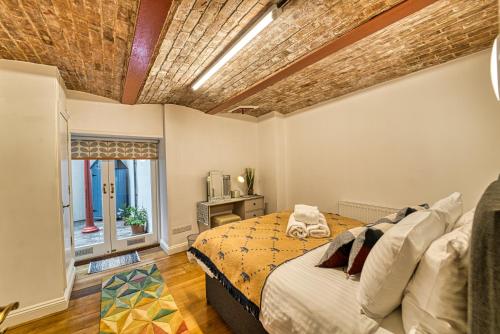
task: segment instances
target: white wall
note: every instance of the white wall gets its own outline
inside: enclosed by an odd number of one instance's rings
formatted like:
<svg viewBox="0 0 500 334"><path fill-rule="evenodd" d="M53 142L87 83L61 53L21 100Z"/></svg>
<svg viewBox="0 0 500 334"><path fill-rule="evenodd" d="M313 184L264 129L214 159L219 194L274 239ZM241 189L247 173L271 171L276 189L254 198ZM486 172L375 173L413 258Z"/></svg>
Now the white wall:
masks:
<svg viewBox="0 0 500 334"><path fill-rule="evenodd" d="M67 104L68 111L71 116L71 133L84 134L112 136L140 137L144 138L163 138L163 106L158 104L144 105L127 105L121 104L116 101L80 92L70 91L68 95Z"/></svg>
<svg viewBox="0 0 500 334"><path fill-rule="evenodd" d="M59 166L57 144L58 89L58 73L55 67L10 61L0 60L0 154L1 158L0 187L0 210L1 214L0 231L0 306L15 301L20 301L20 310L12 313L11 324L31 319L35 316L41 316L46 308L52 311L60 310L66 306L64 295L66 284L63 233L59 184Z"/></svg>
<svg viewBox="0 0 500 334"><path fill-rule="evenodd" d="M436 67L342 98L285 117L286 147L286 164L288 207L300 202L319 205L321 209L335 211L337 200L353 200L391 206L400 206L425 202L432 202L454 191L463 192L466 208L473 207L489 182L497 178L500 172L500 103L496 102L491 87L489 75L489 50Z"/></svg>
<svg viewBox="0 0 500 334"><path fill-rule="evenodd" d="M166 182L167 188L166 192L167 202L166 206L169 236L166 231L162 231L162 239L171 247L175 247L186 242L186 236L198 231L196 220L196 202L206 200L206 177L209 170L220 170L232 176L233 188L237 188L236 177L242 174L245 167L257 167L257 123L222 117L211 116L189 108L173 105L165 105L165 141L166 163L166 181L163 177L159 182ZM192 227L191 231L174 235L171 233L174 228L187 225Z"/></svg>
<svg viewBox="0 0 500 334"><path fill-rule="evenodd" d="M285 122L283 116L277 113L271 113L259 119L258 128L258 166L257 171L260 176L258 181L258 185L265 197L267 206L266 208L267 212L274 212L286 209L285 161L285 149L286 145L285 130Z"/></svg>
<svg viewBox="0 0 500 334"><path fill-rule="evenodd" d="M67 109L71 117L70 129L73 135L82 135L130 138L150 138L159 139L163 138L163 106L158 104L142 105L125 105L113 100L89 94L76 91L68 91ZM83 187L79 188L74 189L74 220L84 219L85 212ZM143 206L151 206L151 201L149 188L147 191L148 196L142 194L147 186L147 182L144 182L139 190L139 198L143 199L147 202L142 203ZM78 183L83 181L83 169L79 169L74 171L73 179ZM152 210L148 208L149 218L152 222ZM139 178L142 178L145 174L139 172ZM134 189L130 189L132 196ZM128 177L133 177L130 173Z"/></svg>

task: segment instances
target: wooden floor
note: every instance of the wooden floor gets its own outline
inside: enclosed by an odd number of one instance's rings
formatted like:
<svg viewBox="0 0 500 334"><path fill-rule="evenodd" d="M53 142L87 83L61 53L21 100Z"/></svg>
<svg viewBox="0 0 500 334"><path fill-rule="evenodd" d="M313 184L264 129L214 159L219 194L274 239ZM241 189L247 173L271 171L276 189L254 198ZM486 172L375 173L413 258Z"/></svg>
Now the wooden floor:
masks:
<svg viewBox="0 0 500 334"><path fill-rule="evenodd" d="M96 274L90 275L86 274L88 265L77 267L77 274L68 310L56 314L27 324L10 329L7 334L35 333L80 334L99 334L100 290L100 285L103 277L121 271L151 263L156 263L184 318L191 334L198 333L211 333L218 334L231 333L228 327L212 308L206 304L204 273L197 265L188 262L185 252L168 256L159 248L153 248L139 252L142 261L138 264Z"/></svg>

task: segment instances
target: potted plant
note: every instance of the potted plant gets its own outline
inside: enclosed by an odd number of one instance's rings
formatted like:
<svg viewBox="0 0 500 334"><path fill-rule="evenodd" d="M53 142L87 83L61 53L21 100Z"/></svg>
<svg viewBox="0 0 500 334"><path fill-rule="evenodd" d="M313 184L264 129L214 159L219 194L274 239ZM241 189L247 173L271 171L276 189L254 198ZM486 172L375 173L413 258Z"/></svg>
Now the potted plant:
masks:
<svg viewBox="0 0 500 334"><path fill-rule="evenodd" d="M250 195L254 195L254 187L255 169L253 168L245 168L245 178L247 185L248 189L247 194Z"/></svg>
<svg viewBox="0 0 500 334"><path fill-rule="evenodd" d="M129 206L122 209L121 213L124 221L124 225L130 226L133 234L141 234L145 233L145 226L148 221L148 215L146 209L142 208L138 208Z"/></svg>

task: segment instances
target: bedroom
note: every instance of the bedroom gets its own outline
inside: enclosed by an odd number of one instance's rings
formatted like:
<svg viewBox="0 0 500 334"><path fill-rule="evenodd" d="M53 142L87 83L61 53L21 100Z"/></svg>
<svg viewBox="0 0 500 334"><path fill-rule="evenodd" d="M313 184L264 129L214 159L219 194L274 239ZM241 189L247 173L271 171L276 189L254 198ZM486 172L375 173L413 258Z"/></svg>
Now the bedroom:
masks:
<svg viewBox="0 0 500 334"><path fill-rule="evenodd" d="M346 263L334 268L315 267L331 243L354 224L365 224L406 207L427 203L431 207L444 197L462 203L456 221L468 219L488 187L500 175L500 109L498 101L498 51L493 46L498 34L498 2L493 0L319 1L196 0L58 1L13 1L0 1L0 39L1 185L0 262L3 268L0 283L0 303L9 314L0 326L12 333L133 333L152 328L168 333L166 325L194 333L282 333L293 329L258 317L266 303L278 311L280 306L248 296L217 264L218 258L199 245L205 237L190 240L208 226L200 224L200 201L208 211L244 220L208 230L205 235L262 220L279 219L279 229L286 229L290 212L297 203L319 207L331 224L329 237L296 239L282 235L287 241L316 244L317 248L294 244L293 251L304 250L305 255L285 258L255 291L257 297L297 263L310 267L309 274L319 272L341 278L355 292L342 298L359 313L358 293L362 272L345 280ZM155 266L154 279L175 302L176 324L162 316L158 322L125 308L114 320L106 319L106 302L116 307L117 299L105 299L105 279L124 271ZM309 323L306 333L387 331L395 333L412 332L402 304L425 256L421 250L408 277L399 279L401 297L390 311L401 312L395 329L379 327L366 313L367 328L353 329L328 312L298 320L280 318L291 327ZM479 331L470 320L465 323L473 333L496 333L500 310L492 304ZM464 311L473 312L464 293L465 278L458 293L462 322L455 320L449 332L464 332ZM116 258L135 262L89 275L90 262L108 265ZM230 175L230 187L212 186L219 175ZM439 237L435 235L426 248L448 236L449 223ZM193 240L198 253L198 262L186 253ZM369 209L382 209L371 217L356 216ZM495 238L489 236L481 250L487 253ZM85 237L101 241L75 247ZM247 182L246 167L256 172L253 181ZM267 245L261 260L277 252ZM338 223L336 213L356 220ZM225 198L208 201L217 189ZM143 232L131 233L134 224L143 224ZM289 299L281 307L303 307ZM389 237L402 225L402 221L390 227ZM488 264L471 262L485 272ZM414 213L403 219L408 222L422 213ZM353 211L344 211L349 202L355 203ZM208 187L208 172L216 172ZM149 173L138 172L145 163ZM328 319L320 329L318 319ZM337 282L329 293L340 290ZM441 332L426 327L422 332ZM207 271L218 279L204 277ZM433 237L429 230L422 238ZM129 206L131 215L121 210ZM447 196L459 192L460 198Z"/></svg>

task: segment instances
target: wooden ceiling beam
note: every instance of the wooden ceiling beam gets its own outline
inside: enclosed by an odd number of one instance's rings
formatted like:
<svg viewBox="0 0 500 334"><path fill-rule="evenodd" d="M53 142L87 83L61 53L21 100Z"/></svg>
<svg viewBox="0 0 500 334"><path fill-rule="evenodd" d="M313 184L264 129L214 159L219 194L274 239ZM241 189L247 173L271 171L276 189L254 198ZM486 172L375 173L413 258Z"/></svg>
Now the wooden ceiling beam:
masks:
<svg viewBox="0 0 500 334"><path fill-rule="evenodd" d="M216 114L225 110L233 106L247 98L282 80L323 59L344 48L349 46L362 39L377 32L402 19L413 14L426 7L438 1L439 0L407 0L376 16L336 39L324 45L318 49L304 56L283 69L278 71L234 96L207 112L209 114Z"/></svg>
<svg viewBox="0 0 500 334"><path fill-rule="evenodd" d="M153 59L156 46L159 41L163 27L173 0L141 0L138 11L136 26L128 67L122 94L122 103L127 104L135 104L137 100L142 86L147 77L149 70L149 66Z"/></svg>

